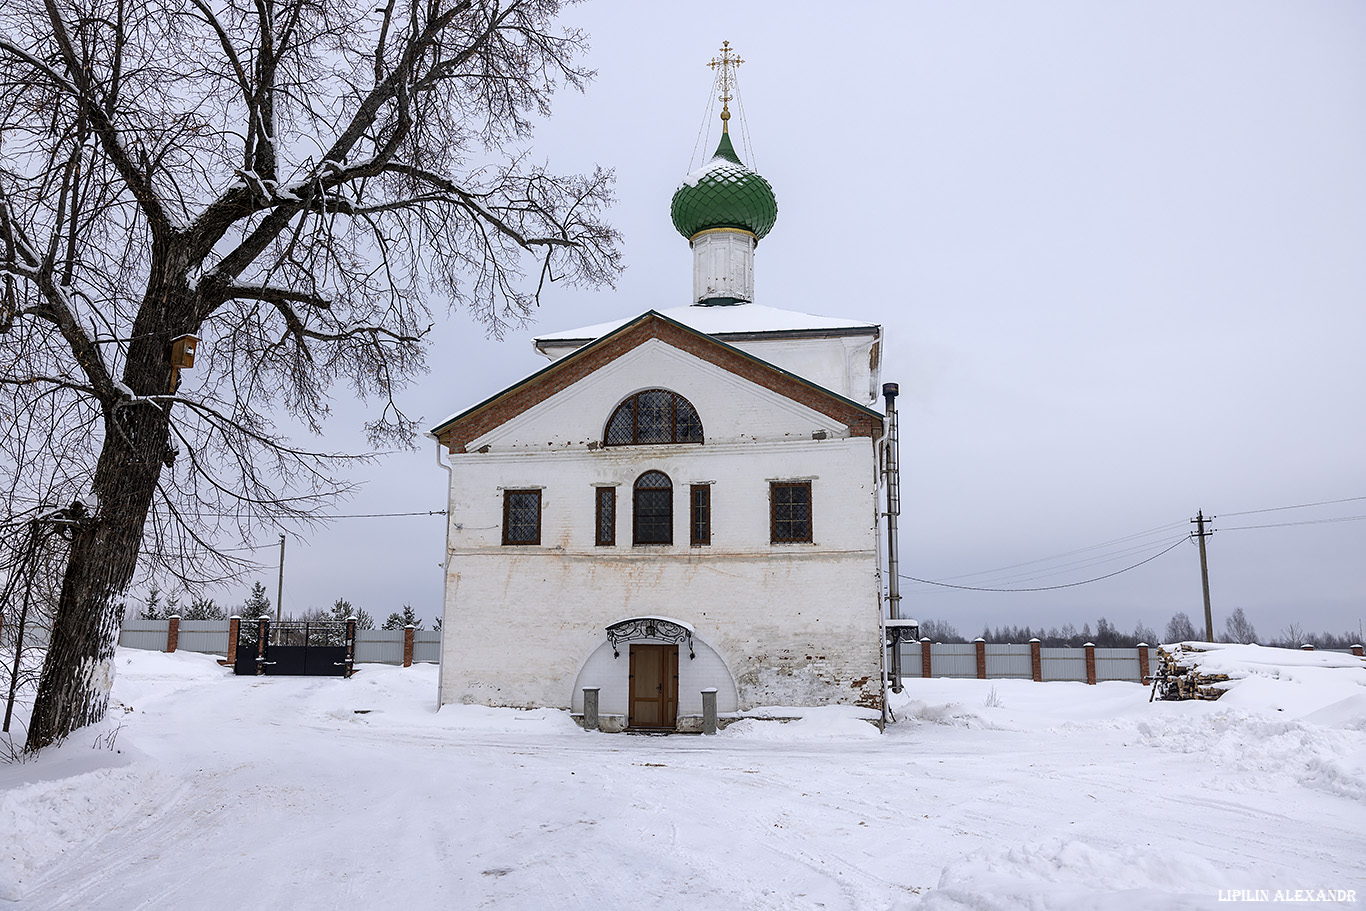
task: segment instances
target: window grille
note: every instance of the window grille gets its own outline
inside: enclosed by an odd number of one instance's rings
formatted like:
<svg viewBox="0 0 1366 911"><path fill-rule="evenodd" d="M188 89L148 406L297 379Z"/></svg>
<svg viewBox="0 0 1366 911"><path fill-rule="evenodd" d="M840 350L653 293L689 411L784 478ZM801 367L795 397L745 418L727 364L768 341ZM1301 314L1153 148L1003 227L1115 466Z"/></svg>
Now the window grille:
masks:
<svg viewBox="0 0 1366 911"><path fill-rule="evenodd" d="M710 485L699 484L691 486L690 499L690 544L695 546L711 544L711 522Z"/></svg>
<svg viewBox="0 0 1366 911"><path fill-rule="evenodd" d="M505 490L504 497L503 545L540 545L541 490Z"/></svg>
<svg viewBox="0 0 1366 911"><path fill-rule="evenodd" d="M611 546L615 544L615 488L609 487L601 487L596 489L596 536L595 543L599 546Z"/></svg>
<svg viewBox="0 0 1366 911"><path fill-rule="evenodd" d="M649 471L639 476L634 486L633 545L658 544L673 544L672 484L668 476L658 471Z"/></svg>
<svg viewBox="0 0 1366 911"><path fill-rule="evenodd" d="M650 389L634 394L621 403L609 419L604 434L604 445L609 446L661 443L703 443L703 430L699 416L690 402L679 394L663 389Z"/></svg>
<svg viewBox="0 0 1366 911"><path fill-rule="evenodd" d="M803 482L771 482L771 539L772 543L789 542L812 542L812 520L811 483Z"/></svg>

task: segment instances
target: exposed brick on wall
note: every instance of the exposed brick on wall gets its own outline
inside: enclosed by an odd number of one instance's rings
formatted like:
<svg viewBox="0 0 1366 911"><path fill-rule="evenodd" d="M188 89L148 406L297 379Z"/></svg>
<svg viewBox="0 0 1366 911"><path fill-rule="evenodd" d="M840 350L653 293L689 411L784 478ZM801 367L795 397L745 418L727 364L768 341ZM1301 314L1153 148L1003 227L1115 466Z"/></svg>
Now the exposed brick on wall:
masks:
<svg viewBox="0 0 1366 911"><path fill-rule="evenodd" d="M464 453L468 443L582 379L645 342L657 339L834 419L848 427L852 436L880 436L883 423L878 415L693 330L652 314L565 358L440 428L437 439L453 453Z"/></svg>

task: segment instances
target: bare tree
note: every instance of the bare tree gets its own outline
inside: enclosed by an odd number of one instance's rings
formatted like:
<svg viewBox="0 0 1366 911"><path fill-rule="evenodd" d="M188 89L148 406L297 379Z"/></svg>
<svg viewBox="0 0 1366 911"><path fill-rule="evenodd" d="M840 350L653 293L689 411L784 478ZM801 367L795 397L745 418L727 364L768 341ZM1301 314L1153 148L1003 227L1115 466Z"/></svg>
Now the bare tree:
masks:
<svg viewBox="0 0 1366 911"><path fill-rule="evenodd" d="M408 442L416 426L394 403L394 392L423 367L430 301L467 309L497 332L527 317L546 281L609 285L619 270L618 237L601 219L611 195L611 175L561 176L534 162L524 143L559 85L580 88L591 74L576 63L585 36L555 27L557 0L5 0L0 10L0 328L4 334L1 411L19 430L9 433L6 487L45 506L82 496L97 504L92 520L73 528L55 620L26 746L32 752L103 716L112 682L117 603L141 565L192 587L243 568L219 540L239 542L258 524L308 520L339 491L343 456L295 447L267 415L286 414L316 433L336 382L377 405L367 431L376 446ZM173 362L173 342L187 334L201 340L193 370L181 374Z"/></svg>
<svg viewBox="0 0 1366 911"><path fill-rule="evenodd" d="M1168 622L1165 629L1164 642L1173 643L1185 641L1199 641L1201 637L1196 631L1190 617L1184 612L1177 612Z"/></svg>
<svg viewBox="0 0 1366 911"><path fill-rule="evenodd" d="M1298 648L1309 640L1304 626L1300 623L1296 622L1292 622L1283 629L1281 634L1280 645L1286 648Z"/></svg>
<svg viewBox="0 0 1366 911"><path fill-rule="evenodd" d="M1238 606L1226 620L1225 641L1244 644L1252 644L1256 642L1257 636L1254 626L1246 617L1242 608Z"/></svg>

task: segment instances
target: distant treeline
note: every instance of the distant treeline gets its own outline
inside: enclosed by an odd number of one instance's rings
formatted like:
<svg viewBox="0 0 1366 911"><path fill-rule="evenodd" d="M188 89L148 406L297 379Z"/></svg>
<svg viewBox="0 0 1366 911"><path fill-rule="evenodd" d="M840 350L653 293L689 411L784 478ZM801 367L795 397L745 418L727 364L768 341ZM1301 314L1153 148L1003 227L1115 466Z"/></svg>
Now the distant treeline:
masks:
<svg viewBox="0 0 1366 911"><path fill-rule="evenodd" d="M1141 643L1156 644L1205 639L1203 625L1198 629L1186 613L1178 612L1167 623L1161 635L1140 621L1131 633L1123 632L1102 616L1093 628L1088 621L1079 630L1071 623L1048 628L1010 625L983 628L979 637L989 643L1026 643L1037 637L1046 647L1080 647L1089 642L1098 647L1132 647ZM1307 632L1301 624L1291 623L1276 634L1262 639L1247 619L1242 608L1237 608L1225 620L1223 630L1216 633L1216 641L1235 643L1254 643L1271 646L1294 648L1309 644L1319 649L1348 649L1362 641L1361 631L1340 634ZM946 620L922 619L920 623L921 636L942 643L965 643L971 641Z"/></svg>

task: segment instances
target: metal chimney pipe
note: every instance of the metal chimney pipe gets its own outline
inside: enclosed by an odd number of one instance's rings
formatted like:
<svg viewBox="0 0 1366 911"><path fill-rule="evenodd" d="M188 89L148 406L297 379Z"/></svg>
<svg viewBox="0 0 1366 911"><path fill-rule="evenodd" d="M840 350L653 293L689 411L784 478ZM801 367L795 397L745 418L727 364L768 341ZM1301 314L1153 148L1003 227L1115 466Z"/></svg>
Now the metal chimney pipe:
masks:
<svg viewBox="0 0 1366 911"><path fill-rule="evenodd" d="M886 430L884 442L884 478L886 494L888 578L888 595L890 619L901 620L899 584L898 531L897 517L900 513L898 420L895 401L900 389L897 383L884 383L882 389L886 404ZM899 694L903 690L900 641L901 629L893 627L890 666L892 691Z"/></svg>

